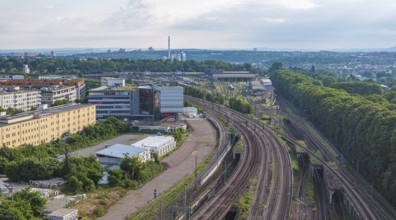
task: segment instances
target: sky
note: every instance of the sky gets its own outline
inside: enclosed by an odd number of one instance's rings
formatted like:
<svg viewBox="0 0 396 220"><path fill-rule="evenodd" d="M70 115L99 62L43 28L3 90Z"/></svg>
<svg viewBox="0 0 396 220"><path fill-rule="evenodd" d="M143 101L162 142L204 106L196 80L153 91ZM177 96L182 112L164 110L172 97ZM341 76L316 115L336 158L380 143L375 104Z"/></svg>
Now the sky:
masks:
<svg viewBox="0 0 396 220"><path fill-rule="evenodd" d="M145 49L149 47L156 49L167 48L167 36L171 35L171 48L224 49L281 48L300 49L339 49L362 48L387 48L396 46L396 0L230 0L94 0L0 0L0 49L69 48L138 48Z"/></svg>

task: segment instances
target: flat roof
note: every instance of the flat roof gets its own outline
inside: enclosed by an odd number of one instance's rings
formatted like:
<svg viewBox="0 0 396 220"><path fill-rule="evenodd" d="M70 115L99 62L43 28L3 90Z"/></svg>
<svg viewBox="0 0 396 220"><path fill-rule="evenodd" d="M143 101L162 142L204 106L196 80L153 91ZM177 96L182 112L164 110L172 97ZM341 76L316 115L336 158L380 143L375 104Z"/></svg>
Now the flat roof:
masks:
<svg viewBox="0 0 396 220"><path fill-rule="evenodd" d="M77 209L72 209L63 208L59 209L47 215L50 216L63 217L71 213L78 211Z"/></svg>
<svg viewBox="0 0 396 220"><path fill-rule="evenodd" d="M150 136L137 142L132 144L132 146L141 147L156 147L160 146L165 143L167 143L170 141L174 141L174 138L171 136Z"/></svg>
<svg viewBox="0 0 396 220"><path fill-rule="evenodd" d="M137 86L127 85L125 86L116 87L102 86L92 89L88 90L91 91L124 91L122 90L129 91L134 91L138 89L138 87Z"/></svg>
<svg viewBox="0 0 396 220"><path fill-rule="evenodd" d="M13 115L8 115L0 117L0 127L3 126L11 124L19 123L24 121L28 121L34 118L40 118L40 117L58 113L77 109L82 108L89 106L93 106L93 104L65 104L67 105L62 105L49 108L48 109L31 111L17 114ZM36 116L38 117L33 117Z"/></svg>
<svg viewBox="0 0 396 220"><path fill-rule="evenodd" d="M13 90L9 91L0 91L0 95L12 94L17 93L40 93L40 91L38 90Z"/></svg>
<svg viewBox="0 0 396 220"><path fill-rule="evenodd" d="M100 151L96 152L96 155L100 155L105 156L119 158L123 158L126 156L131 157L139 154L147 150L147 149L142 148L128 145L118 144L114 144L116 145L113 145Z"/></svg>
<svg viewBox="0 0 396 220"><path fill-rule="evenodd" d="M222 73L218 74L213 74L212 77L217 78L254 78L257 76L254 74L231 74Z"/></svg>

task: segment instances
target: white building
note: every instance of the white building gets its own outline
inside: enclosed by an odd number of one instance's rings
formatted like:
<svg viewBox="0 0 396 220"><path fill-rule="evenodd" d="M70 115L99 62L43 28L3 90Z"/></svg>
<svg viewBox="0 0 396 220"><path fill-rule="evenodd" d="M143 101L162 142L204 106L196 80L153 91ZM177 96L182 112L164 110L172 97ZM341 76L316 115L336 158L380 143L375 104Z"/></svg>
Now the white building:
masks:
<svg viewBox="0 0 396 220"><path fill-rule="evenodd" d="M120 144L116 144L95 153L98 158L100 164L104 166L112 166L116 165L118 166L120 165L122 160L126 157L130 157L137 156L141 158L143 162L145 162L151 159L150 149L139 147Z"/></svg>
<svg viewBox="0 0 396 220"><path fill-rule="evenodd" d="M39 90L41 90L41 103L44 104L53 104L55 101L60 100L66 100L69 102L74 102L77 98L77 96L76 87L72 86L52 86L48 87L43 87Z"/></svg>
<svg viewBox="0 0 396 220"><path fill-rule="evenodd" d="M77 220L78 218L78 211L77 209L73 209L61 208L47 215L48 219L49 220Z"/></svg>
<svg viewBox="0 0 396 220"><path fill-rule="evenodd" d="M158 154L158 156L160 156L164 155L175 148L176 146L176 142L173 136L151 136L144 139L133 144L132 145L132 146L144 148L148 148L153 151L153 152Z"/></svg>
<svg viewBox="0 0 396 220"><path fill-rule="evenodd" d="M114 87L121 87L125 86L125 79L122 79L110 77L101 77L101 86Z"/></svg>
<svg viewBox="0 0 396 220"><path fill-rule="evenodd" d="M198 113L197 108L193 107L184 107L184 109L183 114L190 118L194 118L197 117Z"/></svg>
<svg viewBox="0 0 396 220"><path fill-rule="evenodd" d="M22 72L28 74L30 73L30 69L27 64L24 64L23 67Z"/></svg>
<svg viewBox="0 0 396 220"><path fill-rule="evenodd" d="M41 96L40 91L33 91L23 90L21 91L15 90L10 92L4 91L0 91L0 106L4 109L6 109L10 107L16 109L21 109L24 111L30 111L32 107L36 107L41 104Z"/></svg>

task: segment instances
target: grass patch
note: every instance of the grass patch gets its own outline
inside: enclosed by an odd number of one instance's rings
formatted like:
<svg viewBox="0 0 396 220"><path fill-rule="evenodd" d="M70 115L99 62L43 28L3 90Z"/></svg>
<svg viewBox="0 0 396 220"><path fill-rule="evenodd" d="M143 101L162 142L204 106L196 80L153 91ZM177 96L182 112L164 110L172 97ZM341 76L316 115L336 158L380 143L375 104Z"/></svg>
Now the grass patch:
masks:
<svg viewBox="0 0 396 220"><path fill-rule="evenodd" d="M250 185L249 190L243 193L239 200L239 206L241 211L240 216L241 219L246 219L248 218L248 214L251 209L252 204L253 200L253 193L257 180L255 179L250 179Z"/></svg>
<svg viewBox="0 0 396 220"><path fill-rule="evenodd" d="M321 165L322 163L315 157L311 156L310 159L311 164L314 165ZM323 159L323 156L320 150L317 150L316 149L315 154L318 158Z"/></svg>
<svg viewBox="0 0 396 220"><path fill-rule="evenodd" d="M242 137L238 142L235 148L236 151L238 152L242 152L244 148L244 143Z"/></svg>
<svg viewBox="0 0 396 220"><path fill-rule="evenodd" d="M315 194L313 180L310 176L306 178L305 193L307 199L307 203L312 206L315 206L316 204Z"/></svg>
<svg viewBox="0 0 396 220"><path fill-rule="evenodd" d="M94 219L97 217L103 216L108 208L114 204L126 194L127 190L121 187L116 187L112 188L108 187L100 187L94 191L87 194L87 199L79 201L79 202L71 206L70 208L74 208L79 210L79 216L85 219Z"/></svg>

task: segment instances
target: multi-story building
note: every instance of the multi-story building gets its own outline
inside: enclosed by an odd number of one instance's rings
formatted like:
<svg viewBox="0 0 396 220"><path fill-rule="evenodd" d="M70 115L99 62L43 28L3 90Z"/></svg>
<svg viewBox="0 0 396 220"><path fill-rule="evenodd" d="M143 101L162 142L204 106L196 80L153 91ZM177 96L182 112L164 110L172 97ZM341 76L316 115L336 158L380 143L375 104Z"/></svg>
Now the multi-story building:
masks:
<svg viewBox="0 0 396 220"><path fill-rule="evenodd" d="M41 103L44 104L52 104L56 101L61 100L66 100L69 102L74 102L76 99L76 88L72 86L52 86L50 87L43 87L39 90L41 90Z"/></svg>
<svg viewBox="0 0 396 220"><path fill-rule="evenodd" d="M39 110L8 116L0 117L0 146L15 147L26 144L38 145L38 144L55 140L67 134L72 134L80 131L85 127L96 123L96 105L70 104Z"/></svg>
<svg viewBox="0 0 396 220"><path fill-rule="evenodd" d="M184 103L183 98L183 87L160 87L153 85L146 85L148 86L130 87L132 86L114 87L102 86L89 91L89 96L88 103L97 105L97 118L104 118L108 116L113 116L124 119L149 119L156 120L161 118L174 116L175 114L183 112L183 107Z"/></svg>
<svg viewBox="0 0 396 220"><path fill-rule="evenodd" d="M184 109L183 110L184 104L184 94L183 96L184 91L183 87L178 86L164 87L160 87L155 85L151 85L154 90L159 92L159 111L162 115L163 114L182 113Z"/></svg>
<svg viewBox="0 0 396 220"><path fill-rule="evenodd" d="M10 107L16 109L20 109L24 111L29 111L33 107L37 107L41 102L40 95L40 91L35 91L21 90L23 91L15 90L1 91L0 89L0 106L4 109L6 109Z"/></svg>
<svg viewBox="0 0 396 220"><path fill-rule="evenodd" d="M86 96L86 87L84 79L80 79L78 78L76 79L33 79L11 80L0 80L0 87L12 87L19 86L20 88L32 90L39 90L44 87L59 86L71 86L75 87L76 99L81 100L85 98Z"/></svg>
<svg viewBox="0 0 396 220"><path fill-rule="evenodd" d="M153 113L152 109L145 109L139 105L139 87L130 87L130 86L110 88L106 86L101 86L103 87L96 88L89 91L89 96L88 103L97 105L97 118L104 118L108 116L114 116L120 118L136 118L134 119L142 118L153 117Z"/></svg>

